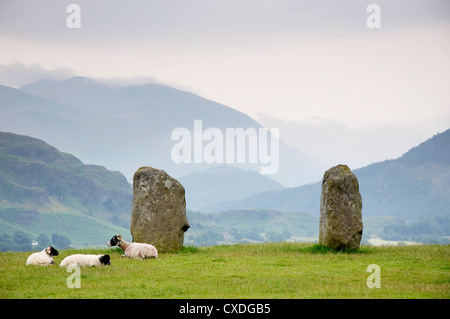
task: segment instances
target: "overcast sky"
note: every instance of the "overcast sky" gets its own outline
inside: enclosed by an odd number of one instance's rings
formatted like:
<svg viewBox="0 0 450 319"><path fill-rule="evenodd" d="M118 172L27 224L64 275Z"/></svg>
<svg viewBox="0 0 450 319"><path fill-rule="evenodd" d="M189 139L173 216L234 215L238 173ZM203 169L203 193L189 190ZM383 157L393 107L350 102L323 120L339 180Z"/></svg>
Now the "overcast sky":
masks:
<svg viewBox="0 0 450 319"><path fill-rule="evenodd" d="M376 161L397 157L434 134L450 128L450 0L398 0L394 1L332 0L189 0L166 0L118 1L108 0L70 1L56 0L40 1L0 0L0 84L17 87L42 77L66 78L77 75L99 78L122 78L131 82L157 81L187 90L247 113L267 127L280 127L280 138L305 153L321 157L325 166L345 162L353 169ZM68 29L66 7L73 2L81 7L81 29ZM366 10L370 3L378 4L381 9L381 28L369 29L365 23L370 14Z"/></svg>

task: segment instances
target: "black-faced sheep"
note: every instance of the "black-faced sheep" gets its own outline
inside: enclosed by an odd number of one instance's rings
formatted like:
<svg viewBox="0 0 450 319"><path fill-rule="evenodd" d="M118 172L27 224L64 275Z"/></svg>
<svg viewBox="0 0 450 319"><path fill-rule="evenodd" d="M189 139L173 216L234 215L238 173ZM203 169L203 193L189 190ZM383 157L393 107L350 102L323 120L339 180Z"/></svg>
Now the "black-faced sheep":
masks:
<svg viewBox="0 0 450 319"><path fill-rule="evenodd" d="M157 249L152 245L144 243L128 243L123 240L121 235L114 235L111 239L107 244L109 246L119 246L125 253L120 257L125 257L141 259L152 258L157 258L158 254Z"/></svg>
<svg viewBox="0 0 450 319"><path fill-rule="evenodd" d="M50 246L40 251L42 252L37 252L30 255L27 260L26 265L49 265L54 264L53 257L54 256L58 256L59 252L54 248Z"/></svg>
<svg viewBox="0 0 450 319"><path fill-rule="evenodd" d="M111 263L109 254L101 255L78 254L74 254L64 258L60 265L62 267L66 267L81 266L79 267L88 266L95 266L110 265Z"/></svg>

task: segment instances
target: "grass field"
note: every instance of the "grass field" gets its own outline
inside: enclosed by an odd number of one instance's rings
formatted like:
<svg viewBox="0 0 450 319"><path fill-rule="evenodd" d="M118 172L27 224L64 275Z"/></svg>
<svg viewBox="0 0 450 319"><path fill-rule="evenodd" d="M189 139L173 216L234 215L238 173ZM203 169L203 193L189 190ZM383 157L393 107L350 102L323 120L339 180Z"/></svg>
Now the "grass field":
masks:
<svg viewBox="0 0 450 319"><path fill-rule="evenodd" d="M362 246L360 250L352 252L334 252L316 244L288 243L268 243L266 244L218 246L200 248L186 247L181 252L160 254L159 259L147 260L132 260L120 257L123 252L117 248L73 250L63 250L55 259L56 264L48 267L30 266L25 265L29 252L0 253L0 298L182 298L186 299L221 298L286 298L443 298L448 299L450 295L450 245L431 245L392 247L376 247ZM76 253L110 253L112 266L96 268L81 268L81 288L67 288L67 278L72 274L58 265L64 257ZM366 282L371 273L367 272L367 267L373 263L380 267L380 288L369 289Z"/></svg>

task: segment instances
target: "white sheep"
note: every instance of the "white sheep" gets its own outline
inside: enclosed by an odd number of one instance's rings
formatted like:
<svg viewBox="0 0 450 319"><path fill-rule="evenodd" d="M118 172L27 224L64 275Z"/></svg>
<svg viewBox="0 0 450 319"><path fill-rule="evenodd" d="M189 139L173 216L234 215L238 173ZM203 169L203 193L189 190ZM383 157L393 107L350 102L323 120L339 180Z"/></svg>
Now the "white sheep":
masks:
<svg viewBox="0 0 450 319"><path fill-rule="evenodd" d="M37 252L30 255L27 260L26 265L40 265L42 266L54 264L53 257L54 256L58 256L59 252L54 248L50 246L40 251L42 252Z"/></svg>
<svg viewBox="0 0 450 319"><path fill-rule="evenodd" d="M111 263L109 254L101 255L77 254L76 254L64 258L60 264L61 267L86 266L95 266L110 265Z"/></svg>
<svg viewBox="0 0 450 319"><path fill-rule="evenodd" d="M125 253L120 257L125 257L141 259L150 258L158 258L158 253L156 248L152 245L144 243L128 243L123 240L121 235L116 235L106 244L109 246L119 246Z"/></svg>

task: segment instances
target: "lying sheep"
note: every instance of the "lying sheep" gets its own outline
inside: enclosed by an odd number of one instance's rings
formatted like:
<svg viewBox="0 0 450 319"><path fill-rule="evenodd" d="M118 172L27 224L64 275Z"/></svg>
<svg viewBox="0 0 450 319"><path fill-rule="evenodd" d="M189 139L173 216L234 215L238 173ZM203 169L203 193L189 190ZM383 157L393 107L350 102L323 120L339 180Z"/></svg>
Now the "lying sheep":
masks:
<svg viewBox="0 0 450 319"><path fill-rule="evenodd" d="M27 260L26 265L49 265L54 264L53 257L54 256L58 256L59 252L54 248L50 246L45 249L44 248L41 252L37 252L30 255Z"/></svg>
<svg viewBox="0 0 450 319"><path fill-rule="evenodd" d="M60 264L61 267L86 266L95 266L110 265L111 263L109 254L101 255L75 254L74 254L64 258Z"/></svg>
<svg viewBox="0 0 450 319"><path fill-rule="evenodd" d="M120 257L125 257L141 259L150 258L157 258L158 254L157 249L153 246L149 244L141 243L133 243L129 244L123 240L121 235L117 235L112 237L112 239L106 244L109 246L119 246L125 253Z"/></svg>

